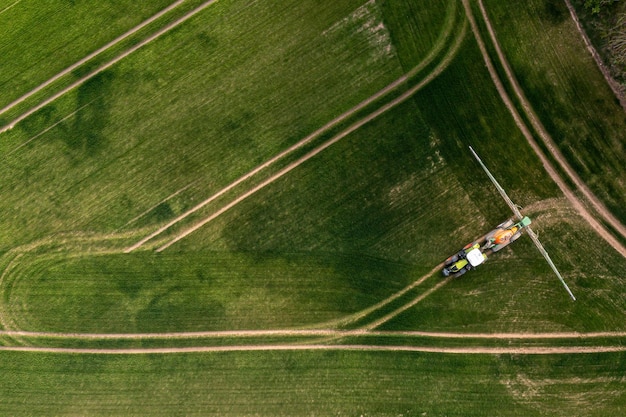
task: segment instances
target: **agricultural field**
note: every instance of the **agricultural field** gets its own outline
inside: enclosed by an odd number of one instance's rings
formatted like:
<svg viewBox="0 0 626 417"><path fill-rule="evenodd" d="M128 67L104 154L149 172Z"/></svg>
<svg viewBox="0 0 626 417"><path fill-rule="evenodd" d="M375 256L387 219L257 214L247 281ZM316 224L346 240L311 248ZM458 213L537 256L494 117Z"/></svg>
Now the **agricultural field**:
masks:
<svg viewBox="0 0 626 417"><path fill-rule="evenodd" d="M0 108L0 415L261 415L466 416L621 415L626 407L626 151L626 115L593 62L564 4L549 0L529 0L520 6L492 0L342 0L320 3L312 0L250 1L245 0L116 2L0 0ZM577 299L572 301L527 235L492 257L460 279L441 277L442 261L513 215L469 151L471 144L532 224Z"/></svg>

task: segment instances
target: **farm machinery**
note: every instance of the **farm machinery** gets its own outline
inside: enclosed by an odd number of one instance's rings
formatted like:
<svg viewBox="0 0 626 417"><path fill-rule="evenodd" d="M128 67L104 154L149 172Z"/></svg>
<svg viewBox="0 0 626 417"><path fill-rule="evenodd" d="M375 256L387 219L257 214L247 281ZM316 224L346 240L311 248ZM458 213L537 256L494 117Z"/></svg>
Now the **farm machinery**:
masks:
<svg viewBox="0 0 626 417"><path fill-rule="evenodd" d="M478 266L486 261L487 256L500 250L519 238L524 228L530 238L555 273L572 300L576 299L537 236L530 227L531 221L528 217L522 216L519 209L508 196L505 191L497 181L471 146L470 150L499 193L518 219L517 224L512 218L500 224L493 230L477 241L468 244L463 249L446 260L442 271L443 275L457 277Z"/></svg>
<svg viewBox="0 0 626 417"><path fill-rule="evenodd" d="M522 233L522 229L530 225L531 219L525 216L522 220L516 223L511 219L498 225L496 228L479 240L468 244L461 251L445 260L442 272L444 276L448 276L452 275L458 277L464 274L468 271L483 263L491 253L496 252L507 246L519 238Z"/></svg>

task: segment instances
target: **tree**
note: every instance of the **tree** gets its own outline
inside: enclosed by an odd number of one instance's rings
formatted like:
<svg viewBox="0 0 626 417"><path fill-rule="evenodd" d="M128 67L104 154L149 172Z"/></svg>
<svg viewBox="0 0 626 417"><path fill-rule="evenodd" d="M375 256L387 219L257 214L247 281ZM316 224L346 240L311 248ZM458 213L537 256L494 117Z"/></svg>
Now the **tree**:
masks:
<svg viewBox="0 0 626 417"><path fill-rule="evenodd" d="M620 0L585 0L584 5L587 9L591 10L592 14L599 14L603 6L610 4L615 3Z"/></svg>

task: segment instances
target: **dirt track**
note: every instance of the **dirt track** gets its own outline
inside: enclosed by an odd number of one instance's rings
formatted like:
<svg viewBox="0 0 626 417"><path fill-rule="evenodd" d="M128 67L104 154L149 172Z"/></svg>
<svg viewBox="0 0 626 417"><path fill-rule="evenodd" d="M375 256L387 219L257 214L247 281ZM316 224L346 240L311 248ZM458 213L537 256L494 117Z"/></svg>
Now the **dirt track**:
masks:
<svg viewBox="0 0 626 417"><path fill-rule="evenodd" d="M546 171L577 211L594 230L610 245L623 256L626 257L626 248L599 222L590 213L558 174L556 170L541 150L513 104L506 91L490 59L469 5L469 0L462 0L475 37L486 65L496 88L504 103L511 114L515 122L527 141L540 159ZM516 91L524 107L530 109L530 105L517 86ZM604 215L605 220L613 217L607 210L600 207L599 213ZM517 85L509 68L506 72L512 85ZM494 40L495 35L488 21L485 22ZM560 165L565 163L564 159L555 157ZM540 125L535 115L533 124ZM534 113L530 111L529 117L532 121ZM508 68L508 64L503 63L504 68ZM499 59L505 59L502 54ZM623 225L619 225L623 230Z"/></svg>
<svg viewBox="0 0 626 417"><path fill-rule="evenodd" d="M626 352L626 346L578 346L556 347L444 347L422 346L352 345L320 345L273 344L269 345L241 345L219 346L182 347L164 348L131 348L109 349L39 347L29 346L0 346L0 351L38 352L43 353L78 354L124 355L135 354L159 354L223 352L248 352L271 351L366 351L389 352L413 352L459 354L479 354L498 355L502 354L521 355L573 354L594 353Z"/></svg>
<svg viewBox="0 0 626 417"><path fill-rule="evenodd" d="M259 173L295 151L303 147L330 129L407 82L407 80L421 69L431 63L445 43L449 32L445 32L433 50L423 61L410 71L381 90L329 122L287 149L270 159L171 221L126 249L126 253L132 252L192 214L196 212L245 181L253 177ZM417 86L411 89L412 93L407 93L358 122L298 160L296 165L292 164L285 168L251 192L231 203L198 226L185 235L191 233L262 188L274 181L334 143L391 108L405 100L429 82L446 67L458 49L466 31L464 23L462 31L451 51L434 71L426 76ZM166 245L158 249L163 250L178 240L176 238ZM451 25L446 30L451 30Z"/></svg>
<svg viewBox="0 0 626 417"><path fill-rule="evenodd" d="M246 338L271 337L356 337L361 336L384 337L419 337L449 339L477 339L500 340L532 340L571 339L580 340L600 338L626 338L626 332L592 332L588 333L570 332L550 332L532 333L528 332L516 333L505 332L495 333L471 333L416 331L380 331L359 329L355 330L320 329L276 329L274 330L239 330L215 331L156 333L79 333L40 332L0 330L0 336L16 337L62 339L89 340L156 340L179 339Z"/></svg>

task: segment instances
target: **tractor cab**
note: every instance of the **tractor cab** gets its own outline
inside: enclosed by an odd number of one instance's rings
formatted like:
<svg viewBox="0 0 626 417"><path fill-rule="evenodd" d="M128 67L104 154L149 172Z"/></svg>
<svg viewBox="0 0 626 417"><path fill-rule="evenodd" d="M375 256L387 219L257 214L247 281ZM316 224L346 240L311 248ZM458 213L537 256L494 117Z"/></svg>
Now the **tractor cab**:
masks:
<svg viewBox="0 0 626 417"><path fill-rule="evenodd" d="M476 242L472 244L468 244L463 250L447 259L444 265L442 272L444 276L460 276L469 270L483 263L487 258L485 254L482 251L479 243Z"/></svg>

